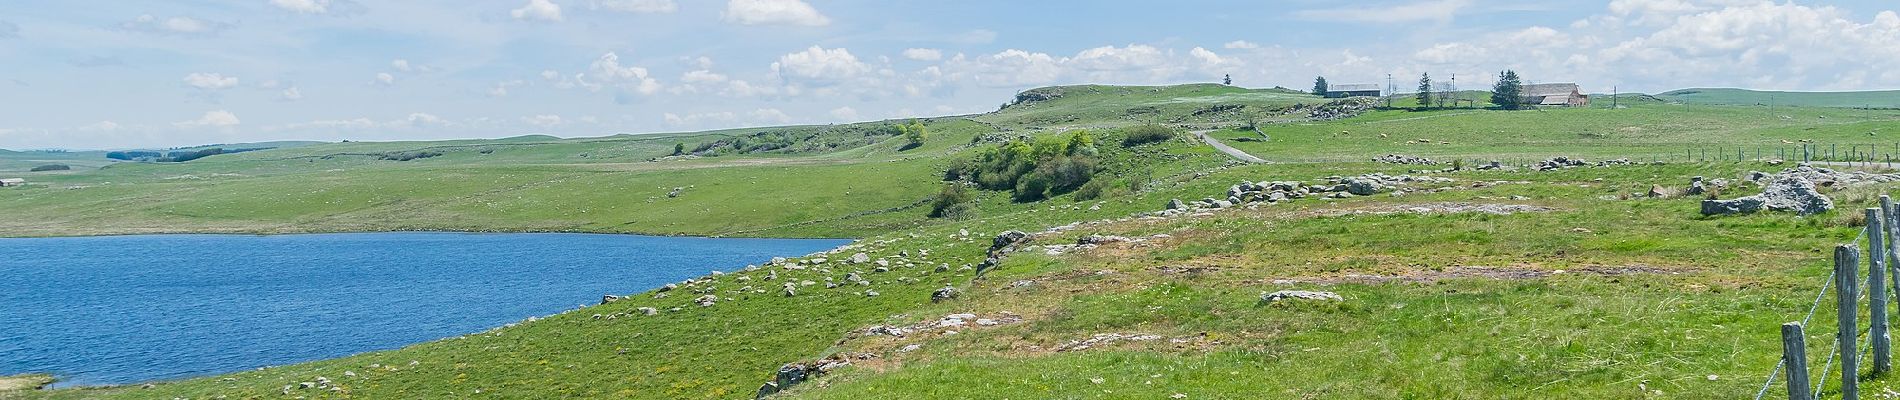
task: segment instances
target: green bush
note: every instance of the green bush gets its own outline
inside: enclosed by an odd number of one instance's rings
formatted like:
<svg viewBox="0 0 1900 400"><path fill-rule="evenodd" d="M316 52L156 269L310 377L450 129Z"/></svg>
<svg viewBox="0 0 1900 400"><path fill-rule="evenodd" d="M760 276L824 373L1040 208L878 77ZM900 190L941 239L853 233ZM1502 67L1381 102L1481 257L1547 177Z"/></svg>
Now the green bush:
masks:
<svg viewBox="0 0 1900 400"><path fill-rule="evenodd" d="M1175 137L1175 133L1173 129L1161 125L1149 124L1127 128L1127 134L1121 143L1125 147L1131 147L1146 144L1162 142L1171 140Z"/></svg>
<svg viewBox="0 0 1900 400"><path fill-rule="evenodd" d="M48 164L34 167L29 170L32 172L58 171L71 170L70 166L62 164Z"/></svg>
<svg viewBox="0 0 1900 400"><path fill-rule="evenodd" d="M1064 135L1031 141L1023 139L1013 140L983 151L975 160L956 163L945 174L946 179L963 179L976 183L980 188L988 190L1011 190L1016 201L1034 201L1074 191L1092 179L1096 167L1094 137L1085 131L1077 130Z"/></svg>
<svg viewBox="0 0 1900 400"><path fill-rule="evenodd" d="M960 216L968 216L966 211L972 210L970 202L975 198L962 183L946 183L932 201L932 208L929 217L934 218L950 217L954 210Z"/></svg>
<svg viewBox="0 0 1900 400"><path fill-rule="evenodd" d="M1077 201L1085 201L1094 200L1103 197L1104 193L1109 185L1106 180L1092 180L1083 185L1074 192L1074 199Z"/></svg>

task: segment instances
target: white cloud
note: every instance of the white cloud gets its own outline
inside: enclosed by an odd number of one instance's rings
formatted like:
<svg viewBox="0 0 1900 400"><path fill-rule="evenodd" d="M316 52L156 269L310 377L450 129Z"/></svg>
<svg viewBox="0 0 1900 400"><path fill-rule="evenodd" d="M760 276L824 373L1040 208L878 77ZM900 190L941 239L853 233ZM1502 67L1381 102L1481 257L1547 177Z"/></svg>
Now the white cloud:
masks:
<svg viewBox="0 0 1900 400"><path fill-rule="evenodd" d="M1368 23L1391 23L1421 21L1431 21L1448 22L1458 13L1472 5L1474 0L1427 0L1399 4L1304 10L1295 12L1295 16L1308 20Z"/></svg>
<svg viewBox="0 0 1900 400"><path fill-rule="evenodd" d="M542 114L521 118L522 122L532 125L538 126L543 128L547 128L562 124L563 120L561 116L555 115Z"/></svg>
<svg viewBox="0 0 1900 400"><path fill-rule="evenodd" d="M121 28L128 30L152 33L184 35L211 35L229 27L229 24L182 16L161 18L148 14L137 16L133 21L120 24Z"/></svg>
<svg viewBox="0 0 1900 400"><path fill-rule="evenodd" d="M781 56L771 67L774 72L784 77L799 78L820 82L835 82L857 76L869 72L873 67L860 61L845 48L825 49L818 46L813 46L804 51Z"/></svg>
<svg viewBox="0 0 1900 400"><path fill-rule="evenodd" d="M987 44L995 42L999 35L997 32L985 29L976 29L951 37L951 41L968 44Z"/></svg>
<svg viewBox="0 0 1900 400"><path fill-rule="evenodd" d="M119 130L122 126L119 124L112 121L102 121L79 127L78 129L82 131L95 131L110 132Z"/></svg>
<svg viewBox="0 0 1900 400"><path fill-rule="evenodd" d="M322 14L328 12L329 0L271 0L269 4L286 10L304 14Z"/></svg>
<svg viewBox="0 0 1900 400"><path fill-rule="evenodd" d="M786 124L791 123L792 119L787 113L775 108L763 108L752 111L749 115L754 121L762 123L775 124Z"/></svg>
<svg viewBox="0 0 1900 400"><path fill-rule="evenodd" d="M450 125L447 121L433 114L421 113L411 113L402 121L413 127L421 127L433 125Z"/></svg>
<svg viewBox="0 0 1900 400"><path fill-rule="evenodd" d="M622 12L643 13L671 13L677 11L678 6L674 0L594 0L591 4L593 8Z"/></svg>
<svg viewBox="0 0 1900 400"><path fill-rule="evenodd" d="M174 123L174 125L183 128L206 127L229 127L238 125L241 121L232 113L224 110L208 111L201 117L195 120L185 121Z"/></svg>
<svg viewBox="0 0 1900 400"><path fill-rule="evenodd" d="M860 114L854 108L847 106L842 106L830 111L829 113L835 120L843 122L853 122L861 120Z"/></svg>
<svg viewBox="0 0 1900 400"><path fill-rule="evenodd" d="M541 21L556 22L564 20L560 6L548 0L529 0L529 2L521 8L511 10L510 14L514 19L526 21Z"/></svg>
<svg viewBox="0 0 1900 400"><path fill-rule="evenodd" d="M239 79L235 77L228 77L218 73L193 73L186 76L183 81L186 85L200 89L209 90L219 90L231 88L238 85Z"/></svg>
<svg viewBox="0 0 1900 400"><path fill-rule="evenodd" d="M729 124L735 122L738 118L737 114L730 112L721 112L699 113L683 115L668 112L663 114L663 119L666 125L674 127L692 127Z"/></svg>
<svg viewBox="0 0 1900 400"><path fill-rule="evenodd" d="M1225 43L1223 47L1227 49L1256 49L1260 47L1260 45L1255 43L1244 40L1236 40Z"/></svg>
<svg viewBox="0 0 1900 400"><path fill-rule="evenodd" d="M511 88L526 85L526 82L522 80L510 80L496 83L489 91L488 94L492 97L505 97L509 95Z"/></svg>
<svg viewBox="0 0 1900 400"><path fill-rule="evenodd" d="M612 51L604 54L592 63L589 70L593 75L577 75L576 81L593 90L598 90L606 85L618 85L624 88L646 95L657 93L664 87L656 79L652 78L646 68L634 66L622 66L618 55ZM548 76L544 71L543 77Z"/></svg>
<svg viewBox="0 0 1900 400"><path fill-rule="evenodd" d="M778 25L823 26L830 24L830 19L802 0L729 0L725 11L721 17L728 22L746 25Z"/></svg>
<svg viewBox="0 0 1900 400"><path fill-rule="evenodd" d="M391 62L392 67L399 71L406 72L410 72L414 69L406 59L396 59Z"/></svg>
<svg viewBox="0 0 1900 400"><path fill-rule="evenodd" d="M383 72L375 75L375 83L386 86L394 84L395 77L389 73Z"/></svg>
<svg viewBox="0 0 1900 400"><path fill-rule="evenodd" d="M1125 47L1106 46L1088 49L1081 52L1071 60L1075 67L1086 70L1111 71L1152 68L1167 62L1167 55L1157 48L1146 45L1131 44Z"/></svg>
<svg viewBox="0 0 1900 400"><path fill-rule="evenodd" d="M909 48L902 52L903 56L912 60L925 61L937 61L943 58L942 51L937 49L921 48Z"/></svg>
<svg viewBox="0 0 1900 400"><path fill-rule="evenodd" d="M282 90L279 100L290 101L302 100L303 96L298 88L294 86Z"/></svg>

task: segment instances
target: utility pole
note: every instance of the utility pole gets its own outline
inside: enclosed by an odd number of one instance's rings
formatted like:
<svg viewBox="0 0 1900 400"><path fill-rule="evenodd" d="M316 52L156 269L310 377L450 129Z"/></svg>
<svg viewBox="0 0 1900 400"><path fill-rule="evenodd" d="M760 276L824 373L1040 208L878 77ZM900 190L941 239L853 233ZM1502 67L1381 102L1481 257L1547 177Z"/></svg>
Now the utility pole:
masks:
<svg viewBox="0 0 1900 400"><path fill-rule="evenodd" d="M1616 86L1613 85L1612 106L1612 110L1618 109L1618 102L1620 95L1618 91Z"/></svg>
<svg viewBox="0 0 1900 400"><path fill-rule="evenodd" d="M1392 99L1396 94L1396 87L1394 83L1392 75L1388 73L1388 83L1387 94L1385 100L1385 107L1388 108L1392 107Z"/></svg>

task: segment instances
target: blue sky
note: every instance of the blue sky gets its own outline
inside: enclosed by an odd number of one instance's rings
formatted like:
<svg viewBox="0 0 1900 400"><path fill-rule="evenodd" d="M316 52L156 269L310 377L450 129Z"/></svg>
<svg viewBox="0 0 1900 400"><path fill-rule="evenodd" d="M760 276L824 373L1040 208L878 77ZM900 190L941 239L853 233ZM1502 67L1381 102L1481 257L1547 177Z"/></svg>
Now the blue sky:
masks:
<svg viewBox="0 0 1900 400"><path fill-rule="evenodd" d="M1794 90L1900 89L1900 7L1887 1L1633 0L1537 2L1482 0L1067 2L1023 1L714 0L252 0L84 1L20 0L0 4L0 148L126 148L274 140L389 140L499 137L538 133L569 137L769 125L844 122L990 111L1024 88L1072 83L1159 84L1215 81L1229 73L1240 86L1307 88L1316 74L1337 83L1382 81L1390 73L1403 82L1429 71L1441 81L1456 73L1461 87L1482 88L1500 69L1515 69L1534 82L1577 81L1588 91L1654 91L1707 86Z"/></svg>

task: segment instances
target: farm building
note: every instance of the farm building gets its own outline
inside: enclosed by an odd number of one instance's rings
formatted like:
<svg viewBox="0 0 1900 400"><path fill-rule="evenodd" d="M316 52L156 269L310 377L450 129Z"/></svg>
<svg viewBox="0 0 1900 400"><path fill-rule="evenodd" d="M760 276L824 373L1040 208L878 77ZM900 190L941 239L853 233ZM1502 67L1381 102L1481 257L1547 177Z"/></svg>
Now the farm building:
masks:
<svg viewBox="0 0 1900 400"><path fill-rule="evenodd" d="M25 184L26 182L23 178L0 178L0 187L21 186Z"/></svg>
<svg viewBox="0 0 1900 400"><path fill-rule="evenodd" d="M1383 94L1379 85L1375 84L1334 84L1328 85L1324 98L1367 97L1377 97Z"/></svg>
<svg viewBox="0 0 1900 400"><path fill-rule="evenodd" d="M1531 84L1522 86L1522 104L1536 106L1582 107L1590 105L1588 95L1581 93L1578 85L1574 83L1549 83L1547 84Z"/></svg>

